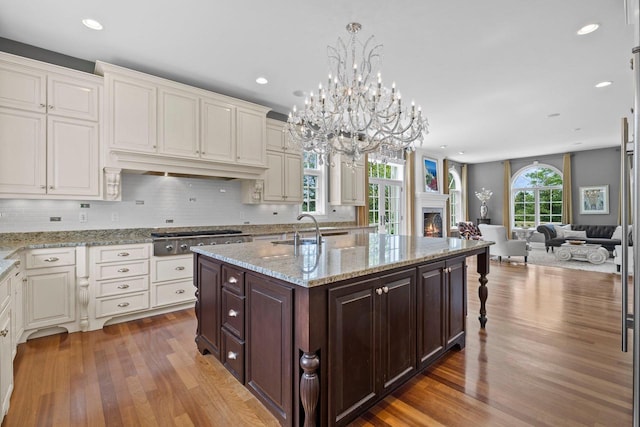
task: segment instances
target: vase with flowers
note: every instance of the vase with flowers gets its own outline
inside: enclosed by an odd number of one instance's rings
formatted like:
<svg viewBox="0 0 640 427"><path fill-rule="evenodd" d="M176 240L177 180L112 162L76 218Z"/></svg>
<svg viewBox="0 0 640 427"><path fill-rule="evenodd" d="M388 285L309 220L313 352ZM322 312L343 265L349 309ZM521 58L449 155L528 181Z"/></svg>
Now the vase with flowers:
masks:
<svg viewBox="0 0 640 427"><path fill-rule="evenodd" d="M484 186L480 192L475 192L476 197L481 201L480 214L480 218L482 219L486 219L488 215L488 207L486 203L491 197L493 193L492 192L491 190L485 189Z"/></svg>

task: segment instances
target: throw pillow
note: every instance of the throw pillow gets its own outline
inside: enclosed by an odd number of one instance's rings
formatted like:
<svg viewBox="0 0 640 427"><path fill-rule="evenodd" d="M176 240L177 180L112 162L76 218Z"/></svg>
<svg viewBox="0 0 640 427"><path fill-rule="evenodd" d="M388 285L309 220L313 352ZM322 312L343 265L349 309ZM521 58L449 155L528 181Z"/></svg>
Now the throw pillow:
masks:
<svg viewBox="0 0 640 427"><path fill-rule="evenodd" d="M553 226L556 233L556 237L559 238L565 238L565 231L571 231L571 226L570 224L562 226L554 225Z"/></svg>
<svg viewBox="0 0 640 427"><path fill-rule="evenodd" d="M622 226L617 226L610 238L613 239L621 240L622 238Z"/></svg>
<svg viewBox="0 0 640 427"><path fill-rule="evenodd" d="M587 238L586 231L582 230L583 231L573 230L565 230L564 232L564 236L565 238L574 239L585 239Z"/></svg>

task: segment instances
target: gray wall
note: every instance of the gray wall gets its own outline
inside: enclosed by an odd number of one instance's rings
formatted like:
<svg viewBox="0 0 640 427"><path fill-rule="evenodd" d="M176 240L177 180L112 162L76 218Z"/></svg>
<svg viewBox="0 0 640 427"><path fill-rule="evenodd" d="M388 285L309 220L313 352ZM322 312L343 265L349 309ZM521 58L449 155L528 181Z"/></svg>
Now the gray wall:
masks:
<svg viewBox="0 0 640 427"><path fill-rule="evenodd" d="M90 73L94 72L95 63L55 52L47 50L8 39L0 37L0 51L52 64L85 72Z"/></svg>
<svg viewBox="0 0 640 427"><path fill-rule="evenodd" d="M589 225L599 224L604 225L613 225L617 223L619 204L620 172L620 148L607 148L605 149L591 150L572 153L572 187L573 223ZM504 166L503 162L490 162L486 163L468 165L468 182L469 190L468 195L469 219L475 222L479 215L481 203L474 194L483 187L493 191L493 195L487 204L489 208L489 216L492 224L505 224L502 212L504 193L503 182ZM609 185L609 214L597 214L581 215L579 203L579 187ZM531 164L536 160L543 164L552 165L563 173L563 154L552 155L510 160L512 176L522 168Z"/></svg>

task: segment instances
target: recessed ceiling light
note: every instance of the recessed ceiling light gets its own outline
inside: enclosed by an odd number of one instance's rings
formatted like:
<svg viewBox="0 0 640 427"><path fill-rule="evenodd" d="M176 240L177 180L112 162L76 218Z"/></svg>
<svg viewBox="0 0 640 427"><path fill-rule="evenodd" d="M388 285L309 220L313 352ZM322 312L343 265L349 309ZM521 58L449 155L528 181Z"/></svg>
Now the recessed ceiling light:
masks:
<svg viewBox="0 0 640 427"><path fill-rule="evenodd" d="M94 30L102 30L103 28L102 24L94 19L87 18L82 20L82 23L87 27Z"/></svg>
<svg viewBox="0 0 640 427"><path fill-rule="evenodd" d="M599 28L599 24L591 23L593 24L588 24L579 29L577 32L578 35L585 35L591 33L595 31Z"/></svg>
<svg viewBox="0 0 640 427"><path fill-rule="evenodd" d="M581 128L579 127L575 128L574 129L575 132L581 131Z"/></svg>
<svg viewBox="0 0 640 427"><path fill-rule="evenodd" d="M598 83L594 86L597 88L601 88L609 86L614 82L611 81L603 81Z"/></svg>
<svg viewBox="0 0 640 427"><path fill-rule="evenodd" d="M441 145L440 148L443 149L447 147L447 145Z"/></svg>
<svg viewBox="0 0 640 427"><path fill-rule="evenodd" d="M304 91L300 90L295 90L293 93L294 96L299 97L303 97L307 94Z"/></svg>
<svg viewBox="0 0 640 427"><path fill-rule="evenodd" d="M582 145L582 142L576 142L572 145Z"/></svg>
<svg viewBox="0 0 640 427"><path fill-rule="evenodd" d="M256 83L262 85L264 85L268 83L268 82L267 78L261 76L261 77L256 78Z"/></svg>
<svg viewBox="0 0 640 427"><path fill-rule="evenodd" d="M548 118L552 118L560 116L560 113L552 113L547 115Z"/></svg>
<svg viewBox="0 0 640 427"><path fill-rule="evenodd" d="M462 151L459 151L458 154L460 155L462 155L466 152Z"/></svg>

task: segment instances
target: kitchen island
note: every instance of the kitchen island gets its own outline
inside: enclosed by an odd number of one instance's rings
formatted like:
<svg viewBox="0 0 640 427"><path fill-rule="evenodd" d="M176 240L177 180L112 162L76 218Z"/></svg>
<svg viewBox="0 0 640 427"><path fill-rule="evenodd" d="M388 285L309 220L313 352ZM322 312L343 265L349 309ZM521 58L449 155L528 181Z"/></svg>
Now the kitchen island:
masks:
<svg viewBox="0 0 640 427"><path fill-rule="evenodd" d="M487 275L489 271L489 242L452 239L367 234L324 238L323 245L309 244L296 246L286 243L258 242L236 245L194 247L194 283L197 288L196 314L198 319L196 342L200 353L211 353L271 411L283 425L345 425L408 380L422 371L452 348L464 348L465 342L467 280L466 257L476 256L479 276L480 321L483 328L486 322Z"/></svg>

